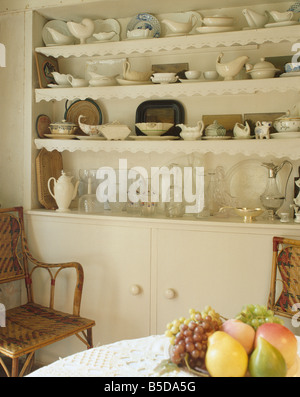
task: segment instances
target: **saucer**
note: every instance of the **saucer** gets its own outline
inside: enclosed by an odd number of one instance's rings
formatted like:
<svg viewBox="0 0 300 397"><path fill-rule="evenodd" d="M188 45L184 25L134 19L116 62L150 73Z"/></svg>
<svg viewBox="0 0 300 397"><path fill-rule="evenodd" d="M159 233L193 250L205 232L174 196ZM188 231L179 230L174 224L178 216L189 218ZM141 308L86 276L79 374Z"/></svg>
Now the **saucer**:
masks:
<svg viewBox="0 0 300 397"><path fill-rule="evenodd" d="M64 85L60 84L62 85L56 84L48 84L47 86L50 88L70 88L73 86L69 85Z"/></svg>
<svg viewBox="0 0 300 397"><path fill-rule="evenodd" d="M182 83L193 83L203 81L203 79L199 78L197 79L180 79L178 80Z"/></svg>
<svg viewBox="0 0 300 397"><path fill-rule="evenodd" d="M132 135L132 136L127 137L136 140L176 140L180 138L177 136L145 136L139 135L141 136L136 136Z"/></svg>
<svg viewBox="0 0 300 397"><path fill-rule="evenodd" d="M151 84L152 82L151 80L143 81L139 81L127 80L119 78L116 78L117 82L121 85L140 85Z"/></svg>
<svg viewBox="0 0 300 397"><path fill-rule="evenodd" d="M231 31L235 30L234 26L201 26L203 27L198 27L196 28L197 32L202 33L211 33L224 32Z"/></svg>
<svg viewBox="0 0 300 397"><path fill-rule="evenodd" d="M282 77L289 77L300 76L300 71L292 71L290 72L283 73L279 76Z"/></svg>
<svg viewBox="0 0 300 397"><path fill-rule="evenodd" d="M49 138L56 139L72 139L78 137L75 135L59 134L47 134L43 135Z"/></svg>
<svg viewBox="0 0 300 397"><path fill-rule="evenodd" d="M232 139L232 137L230 136L202 136L202 139L207 140L225 140Z"/></svg>
<svg viewBox="0 0 300 397"><path fill-rule="evenodd" d="M76 135L75 137L80 140L106 140L106 138L101 136L90 136Z"/></svg>
<svg viewBox="0 0 300 397"><path fill-rule="evenodd" d="M273 139L289 139L300 138L300 132L295 131L291 131L289 132L279 132L270 134L270 137Z"/></svg>
<svg viewBox="0 0 300 397"><path fill-rule="evenodd" d="M265 25L264 24L265 28L277 27L284 26L289 26L294 25L299 23L296 21L292 21L288 20L290 21L283 21L279 22L269 23Z"/></svg>

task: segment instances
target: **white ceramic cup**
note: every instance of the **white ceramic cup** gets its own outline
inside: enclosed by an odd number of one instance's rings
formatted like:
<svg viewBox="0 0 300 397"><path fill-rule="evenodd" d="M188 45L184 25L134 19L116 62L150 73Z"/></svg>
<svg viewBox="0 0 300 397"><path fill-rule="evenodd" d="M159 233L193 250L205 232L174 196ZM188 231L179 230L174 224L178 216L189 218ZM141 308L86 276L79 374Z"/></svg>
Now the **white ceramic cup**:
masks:
<svg viewBox="0 0 300 397"><path fill-rule="evenodd" d="M187 79L199 79L200 75L201 75L201 71L194 70L190 70L185 72L185 75Z"/></svg>

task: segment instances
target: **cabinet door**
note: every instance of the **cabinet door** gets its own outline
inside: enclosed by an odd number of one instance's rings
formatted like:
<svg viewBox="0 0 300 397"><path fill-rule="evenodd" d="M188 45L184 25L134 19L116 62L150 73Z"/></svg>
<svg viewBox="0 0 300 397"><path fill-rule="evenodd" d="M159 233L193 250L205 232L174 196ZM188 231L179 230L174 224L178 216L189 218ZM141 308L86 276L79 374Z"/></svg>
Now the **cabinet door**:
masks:
<svg viewBox="0 0 300 397"><path fill-rule="evenodd" d="M84 282L81 315L96 320L96 325L93 332L95 346L113 342L117 340L141 337L149 335L150 319L150 232L145 228L120 225L113 222L107 223L78 219L58 219L47 217L37 217L31 216L28 220L28 239L32 250L36 257L48 262L76 261L81 263L84 269ZM56 288L56 307L60 310L72 310L68 303L72 301L71 290L71 276L65 275L63 271L58 277ZM35 292L35 297L41 299L45 305L49 302L46 296L49 290L40 270L37 276L38 286Z"/></svg>
<svg viewBox="0 0 300 397"><path fill-rule="evenodd" d="M201 310L208 304L226 317L235 316L244 304L252 303L267 304L271 266L272 242L272 236L241 233L220 232L177 230L157 230L157 276L158 284L156 294L156 324L158 333L164 332L167 323L182 316L187 316L190 308Z"/></svg>

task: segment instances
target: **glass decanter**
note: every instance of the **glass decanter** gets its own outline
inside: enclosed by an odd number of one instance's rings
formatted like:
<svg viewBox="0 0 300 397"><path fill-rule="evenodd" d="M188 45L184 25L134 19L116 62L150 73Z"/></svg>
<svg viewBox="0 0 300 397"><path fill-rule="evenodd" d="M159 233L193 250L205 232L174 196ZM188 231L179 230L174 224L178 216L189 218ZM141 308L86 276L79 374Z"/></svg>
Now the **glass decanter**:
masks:
<svg viewBox="0 0 300 397"><path fill-rule="evenodd" d="M289 161L285 160L281 164L277 166L272 163L262 163L262 165L268 169L268 178L266 187L264 193L260 197L261 202L264 208L268 211L268 216L270 220L279 218L276 213L283 204L286 196L286 189L288 180L292 170L292 165ZM290 164L290 171L286 181L285 190L284 194L279 190L277 178L278 173L285 164Z"/></svg>

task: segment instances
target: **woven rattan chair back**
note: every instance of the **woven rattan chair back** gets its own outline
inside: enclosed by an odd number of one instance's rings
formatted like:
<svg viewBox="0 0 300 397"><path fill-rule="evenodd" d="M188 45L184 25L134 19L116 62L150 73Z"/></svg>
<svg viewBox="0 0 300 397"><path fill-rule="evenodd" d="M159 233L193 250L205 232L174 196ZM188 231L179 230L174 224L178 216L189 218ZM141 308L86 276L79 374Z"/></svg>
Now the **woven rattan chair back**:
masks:
<svg viewBox="0 0 300 397"><path fill-rule="evenodd" d="M25 266L22 250L22 243L21 239L22 227L18 219L22 216L17 210L17 217L14 212L1 214L0 219L0 283L4 283L25 278L27 270Z"/></svg>
<svg viewBox="0 0 300 397"><path fill-rule="evenodd" d="M272 271L268 307L276 313L285 317L293 318L300 309L300 240L291 239L279 237L273 237L273 244Z"/></svg>

